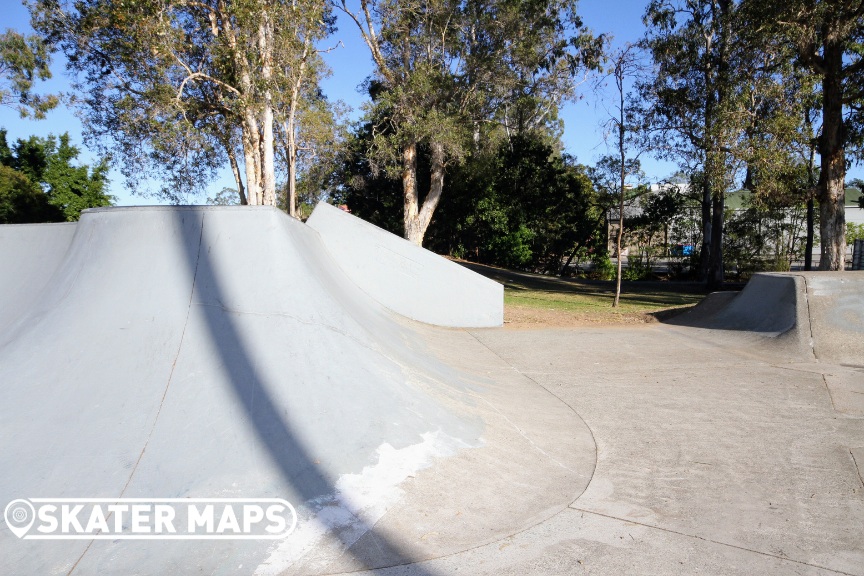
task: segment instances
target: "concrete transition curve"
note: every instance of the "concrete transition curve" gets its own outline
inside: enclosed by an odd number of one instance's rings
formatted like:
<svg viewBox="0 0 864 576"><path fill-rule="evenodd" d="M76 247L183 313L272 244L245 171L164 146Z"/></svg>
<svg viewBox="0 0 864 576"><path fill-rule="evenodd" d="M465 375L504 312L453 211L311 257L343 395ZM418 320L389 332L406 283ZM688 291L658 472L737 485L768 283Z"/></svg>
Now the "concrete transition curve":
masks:
<svg viewBox="0 0 864 576"><path fill-rule="evenodd" d="M38 540L18 538L5 521L0 527L3 574L320 574L396 565L445 555L500 539L548 518L571 503L587 486L595 465L595 447L589 430L569 407L506 365L466 331L433 327L396 315L408 301L393 302L403 277L418 287L428 265L438 279L450 273L429 255L407 248L327 208L317 210L311 227L268 207L156 207L88 210L76 226L0 226L0 506L20 498L284 498L298 509L297 530L280 540ZM462 315L483 308L482 298L501 291L483 280L467 300L451 300ZM346 246L346 236L327 239L334 226L349 230L368 258ZM447 277L449 298L460 291L458 282L475 282L461 269ZM491 302L475 318L494 325L501 302ZM417 318L435 321L432 312L445 305L422 303ZM439 320L459 325L456 315Z"/></svg>
<svg viewBox="0 0 864 576"><path fill-rule="evenodd" d="M864 366L864 340L861 336L864 331L864 272L790 272L786 273L756 273L740 293L722 292L711 294L691 311L667 321L672 324L722 331L731 331L753 335L758 346L775 349L799 360L815 360L832 363Z"/></svg>
<svg viewBox="0 0 864 576"><path fill-rule="evenodd" d="M457 327L488 327L501 326L503 322L503 286L426 250L326 203L320 202L306 223L319 232L324 243L339 266L358 287L384 306L406 317L430 324Z"/></svg>

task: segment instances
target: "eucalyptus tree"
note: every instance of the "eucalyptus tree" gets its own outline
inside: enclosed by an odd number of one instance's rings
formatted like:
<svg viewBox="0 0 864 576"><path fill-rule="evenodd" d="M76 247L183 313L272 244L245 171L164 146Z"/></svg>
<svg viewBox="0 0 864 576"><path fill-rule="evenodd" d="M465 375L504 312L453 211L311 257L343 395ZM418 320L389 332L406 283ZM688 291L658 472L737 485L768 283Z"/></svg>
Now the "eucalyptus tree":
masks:
<svg viewBox="0 0 864 576"><path fill-rule="evenodd" d="M31 116L37 119L44 119L45 113L57 106L59 98L56 94L42 95L33 92L34 84L39 80L51 79L50 62L50 54L46 46L38 36L25 36L11 29L8 29L0 35L0 105L15 109L24 118Z"/></svg>
<svg viewBox="0 0 864 576"><path fill-rule="evenodd" d="M373 102L373 113L379 120L373 127L373 154L395 174L400 171L403 189L403 223L405 238L420 245L442 194L447 160L464 155L465 130L462 114L468 102L458 90L456 73L461 46L459 22L461 6L456 0L361 0L359 10L353 12L343 0L341 7L356 23L376 65L377 98ZM419 200L417 181L417 153L419 144L428 145L431 156L430 188L421 206Z"/></svg>
<svg viewBox="0 0 864 576"><path fill-rule="evenodd" d="M735 89L747 71L745 47L736 42L736 4L731 0L654 0L648 6L644 19L648 29L643 44L654 60L654 77L639 86L647 101L646 122L654 149L662 156L699 169L702 198L702 245L700 255L700 275L712 288L722 284L724 277L723 254L723 232L725 196L733 181L735 158L732 153L741 133L740 103Z"/></svg>
<svg viewBox="0 0 864 576"><path fill-rule="evenodd" d="M464 80L475 96L469 110L474 128L474 144L480 140L482 126L488 126L486 133L500 130L507 139L532 132L549 140L550 144L557 145L561 122L558 114L562 103L579 98L579 85L587 79L590 72L600 69L608 38L603 34L595 35L587 29L577 11L578 5L575 0L557 0L541 3L528 3L518 0L470 0L464 4L462 32L465 53Z"/></svg>
<svg viewBox="0 0 864 576"><path fill-rule="evenodd" d="M291 173L288 176L280 203L284 203L289 214L303 219L302 206L311 207L341 184L337 176L347 151L348 128L346 118L350 109L341 101L330 101L319 89L313 94L305 94L300 98L292 123L283 118L279 135L282 145L278 156ZM290 136L293 131L293 143Z"/></svg>
<svg viewBox="0 0 864 576"><path fill-rule="evenodd" d="M356 10L341 0L341 9L355 22L377 68L369 84L375 96L370 111L374 133L372 153L374 163L388 167L391 174L401 176L403 191L403 226L406 239L420 245L443 192L446 166L479 149L483 125L500 122L508 135L549 123L561 101L572 93L572 76L594 58L603 42L589 35L576 15L574 0L558 0L542 3L507 0L460 1L452 0L361 0ZM417 185L417 157L419 145L429 149L431 166L429 190L421 205Z"/></svg>
<svg viewBox="0 0 864 576"><path fill-rule="evenodd" d="M303 62L302 48L332 32L331 6L322 0L139 0L133 3L110 0L36 0L31 7L34 26L48 43L62 48L74 77L73 85L81 94L79 102L88 142L117 152L124 163L122 170L133 187L141 177L156 176L165 183L162 192L179 200L185 193L199 191L217 168L229 160L241 200L253 204L276 204L275 131L279 107L291 101L282 94L292 83L291 75ZM246 182L244 187L239 167L241 155Z"/></svg>
<svg viewBox="0 0 864 576"><path fill-rule="evenodd" d="M753 81L742 88L745 119L744 132L737 152L747 167L742 187L752 192L750 203L753 207L770 206L775 210L783 209L790 215L806 205L806 247L803 251L806 269L810 269L814 234L814 199L816 192L815 168L816 136L818 128L815 124L814 108L816 101L812 76L796 70L787 51L780 46L775 49L763 43L763 49L752 54Z"/></svg>
<svg viewBox="0 0 864 576"><path fill-rule="evenodd" d="M861 159L864 130L864 116L861 109L864 104L864 4L858 0L791 0L783 2L763 2L756 0L745 0L745 4L752 27L759 31L764 39L781 39L794 49L797 64L818 79L820 90L822 128L817 147L820 158L818 189L821 245L820 270L843 270L845 262L845 237L844 184L847 166L851 159Z"/></svg>
<svg viewBox="0 0 864 576"><path fill-rule="evenodd" d="M307 6L299 8L308 10L300 18L296 13L276 25L282 32L282 40L274 47L279 53L280 70L279 89L280 104L277 108L277 119L283 144L287 168L287 211L292 216L297 217L297 196L298 164L304 152L316 154L322 141L322 130L332 132L337 130L333 110L321 93L319 85L321 80L331 74L321 54L332 49L320 50L317 45L321 40L335 31L335 18L331 12L329 3L319 2L314 4L316 9L310 14Z"/></svg>

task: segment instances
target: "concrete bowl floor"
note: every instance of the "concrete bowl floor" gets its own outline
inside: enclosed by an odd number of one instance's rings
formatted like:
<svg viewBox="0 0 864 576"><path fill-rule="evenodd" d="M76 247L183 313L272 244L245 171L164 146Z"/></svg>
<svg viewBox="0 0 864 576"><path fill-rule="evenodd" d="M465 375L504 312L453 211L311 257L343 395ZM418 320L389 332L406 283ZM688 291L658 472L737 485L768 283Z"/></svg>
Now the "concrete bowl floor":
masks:
<svg viewBox="0 0 864 576"><path fill-rule="evenodd" d="M375 574L758 574L864 574L864 367L820 363L810 357L787 354L754 335L663 325L628 328L587 328L567 330L472 330L468 333L513 370L553 394L582 417L597 443L597 465L586 491L549 519L490 544L426 562L378 570ZM446 353L438 352L455 364L469 362L455 346Z"/></svg>

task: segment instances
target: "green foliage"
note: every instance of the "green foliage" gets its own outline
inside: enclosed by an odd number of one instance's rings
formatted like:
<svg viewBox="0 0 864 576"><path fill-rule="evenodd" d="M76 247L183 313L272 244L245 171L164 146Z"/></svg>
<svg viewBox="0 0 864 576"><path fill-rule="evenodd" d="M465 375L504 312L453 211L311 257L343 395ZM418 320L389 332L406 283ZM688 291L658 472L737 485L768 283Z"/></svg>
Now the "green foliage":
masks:
<svg viewBox="0 0 864 576"><path fill-rule="evenodd" d="M343 0L340 6L358 27L376 65L376 74L367 83L372 100L365 119L369 124L371 137L364 154L368 156L374 173L382 172L391 179L403 178L405 237L421 243L445 188L444 170L453 175L454 167L471 157L474 162L482 152L494 154L501 140L527 136L551 138L557 144L561 123L557 113L562 102L575 97L574 75L598 66L605 39L591 35L576 13L576 0L552 0L548 2L528 2L505 0L470 0L462 3L451 0L372 0L362 2L360 10L352 12ZM422 205L418 204L418 185L423 179L415 176L414 159L418 147L430 149L431 180ZM535 230L519 232L516 225L507 243L516 254L527 241L535 245L540 237ZM448 178L446 195L451 194Z"/></svg>
<svg viewBox="0 0 864 576"><path fill-rule="evenodd" d="M15 224L64 221L63 214L54 206L50 204L47 196L37 184L32 182L25 174L0 163L0 224Z"/></svg>
<svg viewBox="0 0 864 576"><path fill-rule="evenodd" d="M592 265L591 272L591 276L593 279L606 281L614 279L616 275L616 268L611 261L607 253L602 251L598 251L594 253L591 261Z"/></svg>
<svg viewBox="0 0 864 576"><path fill-rule="evenodd" d="M214 198L208 197L206 201L208 205L224 206L239 205L240 203L239 195L237 190L229 187L225 187L217 193Z"/></svg>
<svg viewBox="0 0 864 576"><path fill-rule="evenodd" d="M851 222L846 222L846 242L847 246L853 245L856 239L864 239L864 223L858 224Z"/></svg>
<svg viewBox="0 0 864 576"><path fill-rule="evenodd" d="M757 271L788 271L794 261L803 259L806 243L805 206L801 203L787 203L778 198L762 198L754 197L747 201L746 209L731 213L728 217L724 247L729 265L733 267L738 278L747 277Z"/></svg>
<svg viewBox="0 0 864 576"><path fill-rule="evenodd" d="M628 260L628 264L622 271L622 279L626 281L636 281L649 279L653 273L649 263L644 258L636 258Z"/></svg>
<svg viewBox="0 0 864 576"><path fill-rule="evenodd" d="M32 116L37 119L42 119L48 111L57 106L60 98L56 95L40 95L33 92L33 86L37 80L46 80L51 78L49 49L38 36L25 36L8 28L0 37L0 106L6 106L17 110L22 118Z"/></svg>
<svg viewBox="0 0 864 576"><path fill-rule="evenodd" d="M426 246L439 252L488 264L558 273L565 258L579 248L595 250L602 239L603 214L590 181L581 167L574 165L570 159L558 155L540 137L514 137L511 145L505 141L496 150L469 156L463 164L450 168L448 193L443 197L426 236ZM371 138L369 126L358 128L352 153L347 160L339 179L347 183L332 199L339 203L346 203L354 214L399 233L401 229L401 182L372 171L368 160L362 154L364 139ZM422 186L429 171L428 151L421 147L418 162L418 181ZM428 192L428 188L420 188L421 196Z"/></svg>
<svg viewBox="0 0 864 576"><path fill-rule="evenodd" d="M333 176L335 183L330 199L337 204L347 204L354 214L394 234L401 236L403 232L402 215L402 181L391 178L376 168L366 152L371 142L373 127L370 122L356 126L346 145L342 164ZM418 163L418 180L421 185L428 181L428 154L419 154Z"/></svg>
<svg viewBox="0 0 864 576"><path fill-rule="evenodd" d="M113 198L106 193L108 164L105 158L93 169L86 165L77 166L73 164L80 151L70 144L68 134L61 135L59 139L52 136L45 138L31 137L26 140L19 139L10 149L7 142L5 130L0 129L0 164L26 180L11 176L9 170L5 172L8 206L19 206L15 202L20 202L19 208L10 208L10 213L27 214L28 221L77 221L83 209L112 205ZM42 209L43 199L52 209ZM40 193L34 195L30 186L34 186Z"/></svg>
<svg viewBox="0 0 864 576"><path fill-rule="evenodd" d="M461 244L467 257L486 263L558 273L563 259L580 246L585 246L600 235L602 215L596 204L597 199L590 181L581 169L575 166L538 138L528 137L515 137L510 145L503 143L494 156L468 162L454 173L449 197L442 201L442 217L433 222L429 232L429 245L445 249L454 244ZM443 218L455 218L459 223L455 230ZM458 236L458 242L454 242L453 235Z"/></svg>

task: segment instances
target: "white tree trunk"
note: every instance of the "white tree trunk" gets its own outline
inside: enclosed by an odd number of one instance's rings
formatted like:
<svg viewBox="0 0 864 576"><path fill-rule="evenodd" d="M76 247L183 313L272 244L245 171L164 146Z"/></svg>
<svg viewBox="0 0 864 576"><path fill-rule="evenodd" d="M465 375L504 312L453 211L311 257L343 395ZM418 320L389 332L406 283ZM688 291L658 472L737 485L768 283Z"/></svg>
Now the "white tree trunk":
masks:
<svg viewBox="0 0 864 576"><path fill-rule="evenodd" d="M402 175L404 208L403 206L404 238L418 245L422 244L422 234L419 227L417 185L416 177L417 161L416 155L417 151L417 145L415 141L403 147L403 171Z"/></svg>
<svg viewBox="0 0 864 576"><path fill-rule="evenodd" d="M432 217L442 196L445 172L445 152L443 144L436 142L430 144L431 158L430 190L421 207L418 208L418 200L416 186L416 144L406 147L403 153L403 190L405 197L405 210L404 214L405 238L417 245L421 246Z"/></svg>
<svg viewBox="0 0 864 576"><path fill-rule="evenodd" d="M260 139L258 131L257 121L254 115L251 111L247 111L245 115L245 120L243 126L243 146L245 165L245 169L247 180L247 197L250 205L259 205L263 204L263 199L261 183L261 174L259 146Z"/></svg>
<svg viewBox="0 0 864 576"><path fill-rule="evenodd" d="M288 120L284 124L287 146L288 168L288 195L287 202L289 215L296 218L297 214L296 182L297 160L298 151L297 146L295 114L296 102L293 98L289 110Z"/></svg>
<svg viewBox="0 0 864 576"><path fill-rule="evenodd" d="M231 146L229 142L225 146L229 159L230 164L237 188L240 205L247 205L248 203L242 178L234 149Z"/></svg>
<svg viewBox="0 0 864 576"><path fill-rule="evenodd" d="M304 40L304 47L299 65L293 78L291 95L289 105L288 118L284 126L286 136L289 168L288 181L288 213L293 217L297 217L297 201L296 192L298 151L297 138L297 116L300 100L300 90L305 78L305 74L311 49L311 39L307 36Z"/></svg>
<svg viewBox="0 0 864 576"><path fill-rule="evenodd" d="M260 138L262 203L270 206L276 205L275 180L274 142L273 124L274 120L271 85L273 73L273 40L272 23L266 9L261 12L261 20L259 24L258 41L262 62L261 75L265 84L264 93L264 103L261 115L261 129Z"/></svg>

